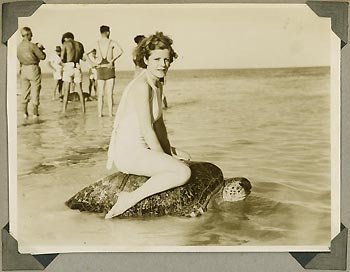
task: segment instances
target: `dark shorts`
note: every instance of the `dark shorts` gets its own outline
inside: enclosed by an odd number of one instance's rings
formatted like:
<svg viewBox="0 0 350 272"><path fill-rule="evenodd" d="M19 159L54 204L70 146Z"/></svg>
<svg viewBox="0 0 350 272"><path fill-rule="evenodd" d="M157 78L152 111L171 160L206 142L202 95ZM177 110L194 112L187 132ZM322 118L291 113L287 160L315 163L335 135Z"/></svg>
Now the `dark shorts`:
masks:
<svg viewBox="0 0 350 272"><path fill-rule="evenodd" d="M97 71L97 80L108 80L114 78L115 78L115 69L113 68L104 67L100 67L96 69Z"/></svg>

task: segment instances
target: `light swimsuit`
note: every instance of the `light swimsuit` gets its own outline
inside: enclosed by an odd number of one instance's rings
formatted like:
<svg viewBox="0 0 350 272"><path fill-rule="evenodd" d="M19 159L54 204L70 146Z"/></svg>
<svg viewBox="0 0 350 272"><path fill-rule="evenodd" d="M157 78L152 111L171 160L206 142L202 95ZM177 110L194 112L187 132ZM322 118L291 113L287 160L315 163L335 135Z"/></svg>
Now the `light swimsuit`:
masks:
<svg viewBox="0 0 350 272"><path fill-rule="evenodd" d="M81 68L79 63L69 62L67 63L63 63L63 73L62 80L65 82L70 82L81 83L82 81L82 73Z"/></svg>
<svg viewBox="0 0 350 272"><path fill-rule="evenodd" d="M110 63L107 59L107 58L111 43L111 41L109 41L108 47L104 58L100 45L99 41L98 44L99 49L102 59L98 66L97 67L97 79L100 80L108 80L114 78L115 78L115 71L114 66L112 67L107 67L111 64Z"/></svg>
<svg viewBox="0 0 350 272"><path fill-rule="evenodd" d="M144 70L133 80L129 83L124 92L121 99L117 112L111 137L108 153L107 169L110 169L114 163L119 170L128 173L133 173L137 172L137 165L135 165L135 158L142 163L142 159L149 160L146 152L151 152L141 132L138 118L136 110L132 108L126 108L126 104L131 87L133 84L139 77L146 76L147 82L152 89L150 97L150 102L152 115L151 117L153 125L162 115L161 99L157 96L157 88L151 80L146 70Z"/></svg>

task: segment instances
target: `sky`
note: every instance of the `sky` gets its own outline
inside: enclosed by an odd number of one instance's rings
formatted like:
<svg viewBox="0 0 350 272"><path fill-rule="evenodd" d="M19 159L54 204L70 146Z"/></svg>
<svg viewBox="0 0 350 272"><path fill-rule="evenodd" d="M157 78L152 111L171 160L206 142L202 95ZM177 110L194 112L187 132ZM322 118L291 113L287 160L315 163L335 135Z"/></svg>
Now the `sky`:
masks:
<svg viewBox="0 0 350 272"><path fill-rule="evenodd" d="M180 55L173 64L172 69L276 68L283 67L297 67L326 66L330 65L330 18L320 18L305 4L164 4L133 5L127 4L111 5L46 5L42 6L30 17L19 18L19 27L28 26L32 29L34 42L39 42L44 45L48 56L53 54L56 45L60 45L62 34L69 31L74 33L75 39L83 43L85 50L89 51L100 37L99 28L102 24L109 25L111 29L111 38L117 41L124 50L124 54L117 62L117 69L122 70L133 70L132 51L135 45L133 38L139 34L149 35L157 31L162 31L173 39L175 51ZM46 65L41 65L44 72L50 71ZM17 38L20 42L20 36L17 31Z"/></svg>

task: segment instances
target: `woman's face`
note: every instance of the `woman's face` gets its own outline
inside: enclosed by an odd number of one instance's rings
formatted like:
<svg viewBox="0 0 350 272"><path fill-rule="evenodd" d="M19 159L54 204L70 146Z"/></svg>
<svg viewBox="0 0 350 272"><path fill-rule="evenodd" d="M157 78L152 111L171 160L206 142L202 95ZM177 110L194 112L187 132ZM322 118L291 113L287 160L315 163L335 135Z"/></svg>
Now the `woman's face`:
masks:
<svg viewBox="0 0 350 272"><path fill-rule="evenodd" d="M148 60L144 60L147 66L147 71L153 76L158 79L163 78L166 74L170 65L170 54L168 49L157 49L151 51L151 55L149 56Z"/></svg>

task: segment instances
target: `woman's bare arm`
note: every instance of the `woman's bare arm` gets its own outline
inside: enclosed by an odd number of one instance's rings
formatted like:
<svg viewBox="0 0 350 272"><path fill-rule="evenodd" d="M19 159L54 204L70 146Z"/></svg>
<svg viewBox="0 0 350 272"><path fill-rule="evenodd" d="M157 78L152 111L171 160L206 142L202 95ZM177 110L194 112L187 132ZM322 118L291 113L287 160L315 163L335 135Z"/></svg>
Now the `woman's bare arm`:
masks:
<svg viewBox="0 0 350 272"><path fill-rule="evenodd" d="M142 83L134 83L134 88L130 93L132 101L136 110L141 132L144 137L146 142L150 149L155 151L164 152L160 144L156 134L152 126L151 110L150 105L149 92L149 88L148 84Z"/></svg>
<svg viewBox="0 0 350 272"><path fill-rule="evenodd" d="M169 155L173 155L172 154L170 143L169 141L167 132L166 127L162 116L153 124L153 127L161 146L164 152Z"/></svg>

